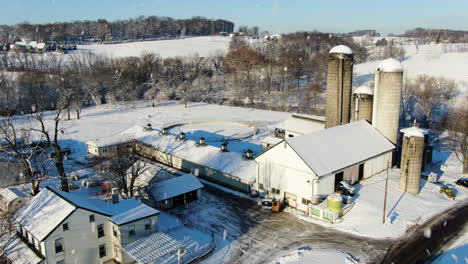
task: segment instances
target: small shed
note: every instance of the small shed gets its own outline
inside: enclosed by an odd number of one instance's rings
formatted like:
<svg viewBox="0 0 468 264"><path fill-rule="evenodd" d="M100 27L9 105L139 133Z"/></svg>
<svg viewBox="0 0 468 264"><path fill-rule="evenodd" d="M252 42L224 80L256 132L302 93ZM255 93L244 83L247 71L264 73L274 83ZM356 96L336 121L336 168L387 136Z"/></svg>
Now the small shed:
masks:
<svg viewBox="0 0 468 264"><path fill-rule="evenodd" d="M7 213L14 213L30 200L31 199L20 190L16 188L6 188L0 191L0 210Z"/></svg>
<svg viewBox="0 0 468 264"><path fill-rule="evenodd" d="M168 209L183 205L199 199L201 194L201 189L203 188L203 184L192 174L185 174L185 175L166 180L153 184L149 185L147 188L149 195L152 199L155 207L162 209Z"/></svg>
<svg viewBox="0 0 468 264"><path fill-rule="evenodd" d="M275 136L283 138L293 137L303 135L314 132L324 129L325 119L323 116L310 115L300 114L293 114L291 117L278 124L275 129Z"/></svg>

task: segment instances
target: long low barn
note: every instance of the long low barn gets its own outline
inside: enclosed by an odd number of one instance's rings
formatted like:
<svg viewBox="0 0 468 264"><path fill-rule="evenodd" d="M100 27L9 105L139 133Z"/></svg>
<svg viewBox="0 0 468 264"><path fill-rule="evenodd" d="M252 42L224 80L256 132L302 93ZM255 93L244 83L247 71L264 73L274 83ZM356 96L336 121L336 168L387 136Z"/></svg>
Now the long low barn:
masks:
<svg viewBox="0 0 468 264"><path fill-rule="evenodd" d="M256 165L255 161L246 159L241 153L235 152L222 152L220 148L208 145L199 146L196 142L188 139L181 140L172 135L160 135L157 131L149 132L135 140L134 151L137 154L157 161L172 167L193 173L198 176L225 186L244 192L250 192L251 188L256 179Z"/></svg>
<svg viewBox="0 0 468 264"><path fill-rule="evenodd" d="M359 121L292 138L287 138L255 158L258 165L258 171L256 189L278 199L287 198L291 206L296 207L300 210L307 211L307 206L314 196L325 196L334 192L336 183L342 180L356 182L363 178L367 178L385 172L391 159L391 154L395 146L366 121Z"/></svg>

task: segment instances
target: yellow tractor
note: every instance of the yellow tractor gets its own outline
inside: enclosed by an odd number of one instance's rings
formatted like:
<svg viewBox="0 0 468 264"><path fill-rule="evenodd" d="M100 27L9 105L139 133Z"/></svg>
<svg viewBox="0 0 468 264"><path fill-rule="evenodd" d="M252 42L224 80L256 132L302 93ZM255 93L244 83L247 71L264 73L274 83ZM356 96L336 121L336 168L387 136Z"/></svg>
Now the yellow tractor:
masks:
<svg viewBox="0 0 468 264"><path fill-rule="evenodd" d="M456 195L453 189L450 188L446 186L441 186L440 191L440 193L444 193L447 197L453 200L455 199Z"/></svg>

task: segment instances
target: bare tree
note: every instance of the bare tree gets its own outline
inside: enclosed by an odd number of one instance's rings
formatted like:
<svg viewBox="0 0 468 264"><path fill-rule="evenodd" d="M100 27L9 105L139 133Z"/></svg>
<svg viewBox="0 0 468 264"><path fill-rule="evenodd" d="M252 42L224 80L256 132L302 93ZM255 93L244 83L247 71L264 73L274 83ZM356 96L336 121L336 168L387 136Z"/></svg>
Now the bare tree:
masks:
<svg viewBox="0 0 468 264"><path fill-rule="evenodd" d="M68 192L69 190L68 180L65 169L64 164L64 155L58 139L59 133L63 133L63 131L60 127L60 116L62 112L63 108L59 108L59 109L55 111L55 115L53 117L53 125L52 132L50 132L45 123L46 121L45 117L44 112L33 113L32 116L39 124L39 128L30 129L41 134L47 141L48 145L52 147L54 151L52 154L52 160L56 168L59 175L62 190Z"/></svg>
<svg viewBox="0 0 468 264"><path fill-rule="evenodd" d="M454 108L450 117L450 121L448 123L448 131L450 139L449 144L450 147L454 152L457 158L463 165L462 173L467 175L468 165L468 106L465 105L458 108Z"/></svg>
<svg viewBox="0 0 468 264"><path fill-rule="evenodd" d="M100 169L106 173L106 178L110 181L114 183L122 192L126 197L130 198L134 196L135 192L135 181L148 169L148 165L143 158L132 154L122 153L117 153L117 155L113 157L107 162L102 165Z"/></svg>

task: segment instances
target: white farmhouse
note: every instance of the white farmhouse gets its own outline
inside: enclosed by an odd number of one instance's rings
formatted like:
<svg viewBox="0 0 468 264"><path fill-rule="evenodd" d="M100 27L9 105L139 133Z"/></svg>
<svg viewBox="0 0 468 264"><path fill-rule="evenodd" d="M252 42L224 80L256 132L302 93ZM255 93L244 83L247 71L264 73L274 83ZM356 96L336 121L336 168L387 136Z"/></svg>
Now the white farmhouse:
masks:
<svg viewBox="0 0 468 264"><path fill-rule="evenodd" d="M18 226L18 240L6 249L8 257L15 259L16 248L22 249L21 255L30 256L23 261L19 258L13 263L48 263L53 264L62 263L134 263L134 260L122 251L122 246L157 233L159 211L143 204L133 199L124 200L113 203L106 203L102 200L86 198L76 194L59 191L53 188L47 187L32 199L27 205L17 212L14 218ZM36 257L32 257L31 251L35 253Z"/></svg>
<svg viewBox="0 0 468 264"><path fill-rule="evenodd" d="M363 178L367 178L386 171L389 163L394 145L366 121L359 121L292 138L287 138L282 142L264 152L255 159L258 164L258 170L256 188L270 197L280 199L287 198L291 206L303 211L307 211L307 206L315 196L323 197L335 192L335 183L344 180L351 182L356 182Z"/></svg>

